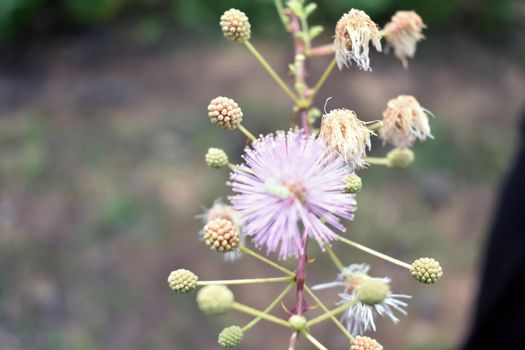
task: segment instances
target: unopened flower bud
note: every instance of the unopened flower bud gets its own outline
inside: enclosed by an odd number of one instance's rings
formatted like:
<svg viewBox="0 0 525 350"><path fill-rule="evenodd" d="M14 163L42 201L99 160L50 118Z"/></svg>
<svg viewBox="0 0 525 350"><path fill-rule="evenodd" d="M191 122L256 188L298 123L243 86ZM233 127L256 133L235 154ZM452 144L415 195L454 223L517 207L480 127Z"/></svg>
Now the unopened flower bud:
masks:
<svg viewBox="0 0 525 350"><path fill-rule="evenodd" d="M231 130L238 128L242 121L243 115L242 111L238 104L234 100L227 97L220 96L210 101L208 108L208 113L211 122L219 127L226 129Z"/></svg>
<svg viewBox="0 0 525 350"><path fill-rule="evenodd" d="M377 278L366 278L359 286L357 290L357 297L360 302L369 305L374 305L383 302L388 295L390 291L390 287L388 282L383 279Z"/></svg>
<svg viewBox="0 0 525 350"><path fill-rule="evenodd" d="M215 168L220 168L224 167L228 165L228 157L226 153L221 149L217 148L209 148L205 156L205 160L208 166Z"/></svg>
<svg viewBox="0 0 525 350"><path fill-rule="evenodd" d="M229 220L221 218L217 218L208 222L203 230L204 233L203 237L206 244L213 250L217 252L224 253L230 252L239 246L240 240L239 228Z"/></svg>
<svg viewBox="0 0 525 350"><path fill-rule="evenodd" d="M307 321L305 317L298 315L292 315L289 319L289 321L288 321L291 327L295 330L301 331L305 329Z"/></svg>
<svg viewBox="0 0 525 350"><path fill-rule="evenodd" d="M229 288L224 285L209 285L204 287L198 292L197 297L197 302L200 309L202 311L206 314L221 314L226 312L232 308L234 301L234 296L232 292Z"/></svg>
<svg viewBox="0 0 525 350"><path fill-rule="evenodd" d="M390 151L387 155L387 162L388 160L387 166L391 168L398 169L406 168L414 161L415 157L413 152L409 149L401 149L397 148Z"/></svg>
<svg viewBox="0 0 525 350"><path fill-rule="evenodd" d="M218 337L218 342L222 347L229 348L235 347L239 345L243 341L244 335L242 329L238 326L229 326L221 331Z"/></svg>
<svg viewBox="0 0 525 350"><path fill-rule="evenodd" d="M371 338L366 336L356 336L354 340L351 345L350 350L383 350L383 346L374 339Z"/></svg>
<svg viewBox="0 0 525 350"><path fill-rule="evenodd" d="M423 283L428 284L433 284L437 282L441 277L443 273L442 269L438 261L432 258L425 257L416 260L412 263L410 271L413 277L417 280Z"/></svg>
<svg viewBox="0 0 525 350"><path fill-rule="evenodd" d="M188 270L184 269L177 269L179 270L172 271L169 276L167 280L169 285L171 289L178 293L186 293L190 292L195 289L199 277L192 272Z"/></svg>
<svg viewBox="0 0 525 350"><path fill-rule="evenodd" d="M362 187L362 180L359 176L354 173L346 177L345 182L345 187L344 189L345 193L357 193L361 191Z"/></svg>
<svg viewBox="0 0 525 350"><path fill-rule="evenodd" d="M238 42L244 42L250 39L251 33L251 26L248 18L245 13L239 10L235 9L231 9L223 13L220 19L220 25L223 33L226 38L233 41Z"/></svg>

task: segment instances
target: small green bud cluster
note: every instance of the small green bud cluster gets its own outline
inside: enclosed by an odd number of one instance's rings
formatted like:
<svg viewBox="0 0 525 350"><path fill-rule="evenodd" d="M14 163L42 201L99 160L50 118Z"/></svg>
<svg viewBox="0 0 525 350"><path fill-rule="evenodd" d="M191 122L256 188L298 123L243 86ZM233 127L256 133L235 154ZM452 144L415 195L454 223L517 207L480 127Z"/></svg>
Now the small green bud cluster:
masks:
<svg viewBox="0 0 525 350"><path fill-rule="evenodd" d="M419 281L426 284L433 284L437 282L441 277L443 273L442 269L438 261L432 258L425 257L416 260L412 263L410 271L413 277Z"/></svg>
<svg viewBox="0 0 525 350"><path fill-rule="evenodd" d="M213 148L209 148L205 156L205 160L207 165L213 168L221 168L227 166L229 162L227 154L221 149L211 147Z"/></svg>
<svg viewBox="0 0 525 350"><path fill-rule="evenodd" d="M240 240L239 228L229 220L221 218L217 218L208 222L208 223L204 228L204 242L213 250L220 253L226 253L232 251L239 246Z"/></svg>
<svg viewBox="0 0 525 350"><path fill-rule="evenodd" d="M209 285L202 288L197 295L197 303L201 311L202 311L206 314L221 314L226 312L230 310L234 303L234 295L228 287L224 285Z"/></svg>
<svg viewBox="0 0 525 350"><path fill-rule="evenodd" d="M184 269L177 269L179 270L172 271L169 276L167 280L169 285L171 289L178 293L188 293L194 290L197 284L198 276L192 272L188 270Z"/></svg>
<svg viewBox="0 0 525 350"><path fill-rule="evenodd" d="M235 9L231 9L223 13L220 19L220 25L224 36L229 40L237 42L244 42L250 39L251 35L251 26L248 18L245 13L239 10Z"/></svg>
<svg viewBox="0 0 525 350"><path fill-rule="evenodd" d="M384 350L383 346L374 339L366 336L356 336L350 348L350 350Z"/></svg>
<svg viewBox="0 0 525 350"><path fill-rule="evenodd" d="M218 337L218 342L222 347L229 348L235 347L239 345L243 340L244 336L242 329L238 326L229 326L221 331Z"/></svg>
<svg viewBox="0 0 525 350"><path fill-rule="evenodd" d="M389 283L382 279L378 278L367 278L362 282L360 283L357 292L357 298L361 303L369 305L374 305L383 302L390 292L390 288Z"/></svg>
<svg viewBox="0 0 525 350"><path fill-rule="evenodd" d="M406 168L414 161L415 157L413 151L409 149L405 148L396 148L392 150L387 154L387 162L388 160L387 166L391 168L398 169Z"/></svg>
<svg viewBox="0 0 525 350"><path fill-rule="evenodd" d="M362 182L361 178L357 175L356 174L352 174L348 176L347 176L345 180L345 187L344 189L345 193L357 193L361 191L362 187Z"/></svg>

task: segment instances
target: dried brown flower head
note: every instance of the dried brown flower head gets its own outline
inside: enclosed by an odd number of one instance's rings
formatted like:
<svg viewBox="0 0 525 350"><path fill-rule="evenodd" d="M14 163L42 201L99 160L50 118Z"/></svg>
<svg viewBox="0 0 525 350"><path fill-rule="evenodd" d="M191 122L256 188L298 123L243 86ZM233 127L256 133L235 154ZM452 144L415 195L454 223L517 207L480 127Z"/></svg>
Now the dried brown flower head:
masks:
<svg viewBox="0 0 525 350"><path fill-rule="evenodd" d="M385 36L388 45L392 47L397 58L401 60L405 69L408 65L408 58L413 58L416 50L417 43L425 38L421 31L426 27L421 17L415 11L398 11L392 17L390 22L386 24L384 28Z"/></svg>

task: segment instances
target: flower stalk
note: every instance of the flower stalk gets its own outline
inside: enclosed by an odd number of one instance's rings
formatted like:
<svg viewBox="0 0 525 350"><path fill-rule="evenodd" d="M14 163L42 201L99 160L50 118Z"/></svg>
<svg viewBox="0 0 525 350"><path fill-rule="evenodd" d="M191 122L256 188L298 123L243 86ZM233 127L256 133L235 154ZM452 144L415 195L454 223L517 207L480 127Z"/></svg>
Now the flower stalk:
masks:
<svg viewBox="0 0 525 350"><path fill-rule="evenodd" d="M197 284L198 286L213 285L233 285L256 284L271 283L286 282L293 281L293 277L289 276L284 276L282 277L264 278L242 279L224 280L202 281L198 281Z"/></svg>

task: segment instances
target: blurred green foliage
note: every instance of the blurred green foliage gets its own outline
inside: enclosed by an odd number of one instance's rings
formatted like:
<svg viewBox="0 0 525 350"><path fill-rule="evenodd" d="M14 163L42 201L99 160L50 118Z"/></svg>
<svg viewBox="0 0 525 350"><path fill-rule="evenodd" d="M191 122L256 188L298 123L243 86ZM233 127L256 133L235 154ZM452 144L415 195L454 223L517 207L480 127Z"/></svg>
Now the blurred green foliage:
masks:
<svg viewBox="0 0 525 350"><path fill-rule="evenodd" d="M144 31L147 39L159 36L158 30L160 25L154 21L175 21L184 26L203 29L215 26L218 18L225 9L233 7L240 8L248 14L253 24L260 28L260 33L271 34L280 30L272 0L130 0L1 0L0 5L0 39L18 39L22 33L45 32L58 26L64 30L77 26L98 26L115 22L123 18L134 18L138 20L140 30ZM319 8L315 20L321 23L332 23L344 12L353 7L363 9L379 23L384 23L398 9L412 9L418 11L430 26L444 26L461 22L475 31L492 32L505 28L505 24L511 23L516 12L515 7L520 0L501 0L495 1L473 0L450 0L446 1L424 0L340 0L336 1L318 0Z"/></svg>

